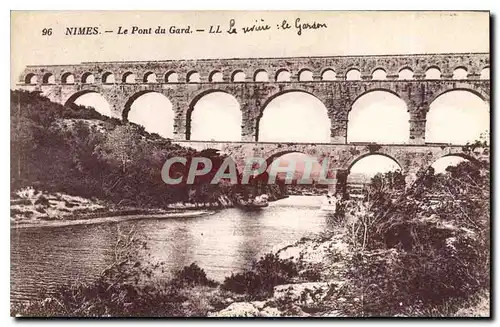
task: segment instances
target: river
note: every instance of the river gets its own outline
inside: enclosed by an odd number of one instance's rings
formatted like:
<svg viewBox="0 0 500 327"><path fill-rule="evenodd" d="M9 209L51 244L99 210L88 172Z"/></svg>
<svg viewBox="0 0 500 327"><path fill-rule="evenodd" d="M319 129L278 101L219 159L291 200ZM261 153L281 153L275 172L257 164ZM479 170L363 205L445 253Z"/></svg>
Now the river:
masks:
<svg viewBox="0 0 500 327"><path fill-rule="evenodd" d="M75 282L77 280L92 280L106 267L112 262L114 245L117 239L118 229L129 230L133 227L138 236L146 240L151 262L164 261L169 272L173 271L195 262L207 272L207 276L221 282L227 276L250 266L251 262L264 254L278 249L294 242L303 237L333 228L327 212L320 210L322 196L289 196L291 197L271 203L269 207L260 211L246 212L235 208L225 209L206 216L188 218L148 219L101 224L43 228L11 229L11 300L15 302L24 301L37 298L41 288L53 289L57 286Z"/></svg>

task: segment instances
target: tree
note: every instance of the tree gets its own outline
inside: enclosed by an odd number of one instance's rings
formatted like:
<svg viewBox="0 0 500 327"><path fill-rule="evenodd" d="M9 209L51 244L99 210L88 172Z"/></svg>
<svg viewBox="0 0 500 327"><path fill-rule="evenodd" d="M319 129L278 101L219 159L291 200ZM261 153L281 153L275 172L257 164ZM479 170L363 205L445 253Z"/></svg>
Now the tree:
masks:
<svg viewBox="0 0 500 327"><path fill-rule="evenodd" d="M102 158L112 161L117 161L120 163L123 173L125 173L128 162L129 163L133 160L135 155L136 155L142 141L137 135L135 126L130 125L122 125L115 127L115 129L109 133L99 149Z"/></svg>

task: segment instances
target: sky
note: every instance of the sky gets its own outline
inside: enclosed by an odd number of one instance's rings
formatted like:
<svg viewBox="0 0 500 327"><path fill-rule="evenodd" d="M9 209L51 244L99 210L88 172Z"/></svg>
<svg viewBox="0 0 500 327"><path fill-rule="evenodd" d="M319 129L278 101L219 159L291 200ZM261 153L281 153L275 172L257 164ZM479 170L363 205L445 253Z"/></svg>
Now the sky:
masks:
<svg viewBox="0 0 500 327"><path fill-rule="evenodd" d="M337 55L445 53L452 52L489 52L489 16L487 12L296 12L292 11L266 12L207 11L202 12L11 12L11 83L13 87L26 64L67 64L90 61L155 60L210 58L312 56ZM280 141L329 142L329 124L323 104L313 97L303 93L290 93L274 99L266 108L260 126L259 140ZM404 102L387 92L373 92L359 99L354 105L349 117L348 141L375 141L383 143L403 143L408 141L408 116ZM462 143L468 138L473 138L490 124L488 106L472 94L456 94L438 99L431 107L427 133L428 141ZM213 93L201 99L195 107L192 119L192 139L239 140L241 116L238 103L231 96ZM132 106L129 119L146 126L148 130L168 137L174 131L171 122L173 114L169 100L159 94L147 94L137 100ZM272 25L269 31L234 35L198 33L183 35L116 35L117 30L136 26L143 29L161 27L167 29L171 27L182 28L189 26L193 29L220 25L226 31L232 18L238 28L258 23ZM304 30L299 36L295 27L285 31L274 28L284 20L293 25L297 17L303 23L324 23L328 27L315 30ZM67 27L97 26L102 34L83 36L64 36ZM78 99L77 103L94 106L104 113L110 109L97 95L88 94ZM44 30L51 29L51 35L42 35ZM449 119L450 115L457 118L451 125ZM111 29L115 33L103 33Z"/></svg>
<svg viewBox="0 0 500 327"><path fill-rule="evenodd" d="M278 57L291 56L387 54L470 52L489 52L489 16L487 12L347 12L319 11L245 12L238 11L170 12L136 11L108 12L100 11L76 12L57 12L42 11L38 12L11 12L11 47L12 75L15 82L25 65L42 64L69 64L87 61L156 60L198 58ZM187 35L119 35L113 33L85 36L64 36L67 27L98 26L101 31L110 30L117 31L118 27L129 28L133 26L144 28L161 26L167 28L171 26L182 27L207 28L211 25L220 25L222 29L228 29L230 19L234 19L238 27L262 21L274 26L270 31L233 35L225 33L214 35L195 33ZM327 23L327 28L305 31L299 36L294 28L286 31L274 29L275 25L283 21L294 22L298 17L303 22ZM42 35L42 30L52 28L52 35Z"/></svg>

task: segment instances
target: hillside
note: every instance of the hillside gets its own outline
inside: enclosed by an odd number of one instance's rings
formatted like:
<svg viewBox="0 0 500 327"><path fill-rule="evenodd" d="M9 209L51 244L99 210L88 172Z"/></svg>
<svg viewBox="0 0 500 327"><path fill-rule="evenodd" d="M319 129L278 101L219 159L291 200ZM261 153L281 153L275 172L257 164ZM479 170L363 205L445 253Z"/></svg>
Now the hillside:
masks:
<svg viewBox="0 0 500 327"><path fill-rule="evenodd" d="M155 134L147 133L143 127L101 115L91 108L80 106L67 107L52 102L36 93L20 91L11 91L11 192L29 187L52 193L58 192L90 199L95 198L110 205L121 206L139 206L143 208L166 208L169 204L179 202L202 203L216 203L222 195L231 196L242 189L232 185L210 185L209 181L224 158L215 151L198 151L177 145ZM165 184L161 178L161 169L166 159L175 156L181 156L189 159L195 156L209 157L213 163L213 173L198 177L192 185L181 184L174 186ZM185 175L182 167L170 172L174 175Z"/></svg>

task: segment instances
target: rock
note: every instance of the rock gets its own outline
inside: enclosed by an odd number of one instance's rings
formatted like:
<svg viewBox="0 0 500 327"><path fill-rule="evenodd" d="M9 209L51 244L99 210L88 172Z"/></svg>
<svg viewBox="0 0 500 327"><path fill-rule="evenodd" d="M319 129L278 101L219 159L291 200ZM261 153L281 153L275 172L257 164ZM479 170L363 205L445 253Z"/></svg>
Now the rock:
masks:
<svg viewBox="0 0 500 327"><path fill-rule="evenodd" d="M291 284L279 285L274 288L274 299L282 299L287 298L291 301L298 303L299 300L305 304L315 300L324 298L328 292L330 288L329 284L325 282L307 282L309 283Z"/></svg>
<svg viewBox="0 0 500 327"><path fill-rule="evenodd" d="M260 313L262 317L279 317L282 315L280 311L276 308L272 307L265 307Z"/></svg>
<svg viewBox="0 0 500 327"><path fill-rule="evenodd" d="M343 234L338 234L331 237L330 239L323 241L308 239L304 239L290 246L288 246L278 251L278 254L281 259L291 259L295 261L299 259L303 262L314 264L321 264L328 261L329 256L334 252L339 258L344 258L350 255L351 253L347 244L342 239Z"/></svg>
<svg viewBox="0 0 500 327"><path fill-rule="evenodd" d="M226 308L220 311L208 314L209 317L277 317L281 316L281 312L276 308L270 307L266 307L267 301L254 301L252 302L239 302L233 303Z"/></svg>
<svg viewBox="0 0 500 327"><path fill-rule="evenodd" d="M209 317L259 317L259 310L254 306L250 303L246 302L237 302L233 303L226 308L218 312L208 314Z"/></svg>
<svg viewBox="0 0 500 327"><path fill-rule="evenodd" d="M322 317L341 317L342 315L340 311L338 310L333 310L329 312L323 314Z"/></svg>
<svg viewBox="0 0 500 327"><path fill-rule="evenodd" d="M250 303L255 307L260 310L262 310L266 304L266 301L254 301Z"/></svg>

